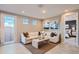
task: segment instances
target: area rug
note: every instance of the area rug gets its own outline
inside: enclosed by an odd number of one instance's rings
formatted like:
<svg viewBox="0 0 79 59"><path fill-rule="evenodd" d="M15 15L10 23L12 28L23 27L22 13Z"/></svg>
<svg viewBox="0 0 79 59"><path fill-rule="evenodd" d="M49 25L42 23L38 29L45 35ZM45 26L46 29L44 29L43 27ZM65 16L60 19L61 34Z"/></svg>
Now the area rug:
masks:
<svg viewBox="0 0 79 59"><path fill-rule="evenodd" d="M44 45L39 48L38 49L33 47L31 43L29 44L24 45L26 49L27 48L30 52L31 51L32 54L43 54L50 50L51 49L58 45L59 44L52 43L48 43Z"/></svg>

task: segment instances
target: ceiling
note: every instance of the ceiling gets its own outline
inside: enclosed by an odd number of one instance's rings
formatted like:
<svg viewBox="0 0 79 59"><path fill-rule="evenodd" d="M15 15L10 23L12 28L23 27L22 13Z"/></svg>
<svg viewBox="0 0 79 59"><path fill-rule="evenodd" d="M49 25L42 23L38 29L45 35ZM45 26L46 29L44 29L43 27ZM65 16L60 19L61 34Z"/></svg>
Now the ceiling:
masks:
<svg viewBox="0 0 79 59"><path fill-rule="evenodd" d="M9 12L18 14L28 16L39 18L46 18L54 16L56 16L62 13L66 10L67 11L68 10L69 11L77 9L79 9L79 4L43 4L45 5L41 4L43 5L33 4L0 4L0 10L1 10ZM43 14L42 11L43 10L47 11L46 12L46 13Z"/></svg>

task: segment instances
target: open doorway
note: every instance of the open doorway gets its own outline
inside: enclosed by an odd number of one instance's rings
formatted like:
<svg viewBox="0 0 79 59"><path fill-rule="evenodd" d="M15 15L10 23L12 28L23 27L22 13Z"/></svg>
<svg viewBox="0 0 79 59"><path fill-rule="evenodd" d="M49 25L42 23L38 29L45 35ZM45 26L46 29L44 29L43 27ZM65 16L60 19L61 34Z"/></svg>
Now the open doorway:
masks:
<svg viewBox="0 0 79 59"><path fill-rule="evenodd" d="M76 43L76 20L68 20L70 21L65 21L65 43L72 45L75 45Z"/></svg>

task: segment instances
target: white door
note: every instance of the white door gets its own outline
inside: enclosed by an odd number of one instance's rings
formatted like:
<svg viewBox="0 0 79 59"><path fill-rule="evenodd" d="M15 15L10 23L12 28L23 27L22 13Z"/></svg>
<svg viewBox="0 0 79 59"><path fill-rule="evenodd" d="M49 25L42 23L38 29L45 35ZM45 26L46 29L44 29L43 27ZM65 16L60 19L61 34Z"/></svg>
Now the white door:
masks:
<svg viewBox="0 0 79 59"><path fill-rule="evenodd" d="M4 44L12 43L16 40L14 40L15 38L14 34L15 36L15 17L13 16L4 16L4 41L3 39L4 43L3 41Z"/></svg>

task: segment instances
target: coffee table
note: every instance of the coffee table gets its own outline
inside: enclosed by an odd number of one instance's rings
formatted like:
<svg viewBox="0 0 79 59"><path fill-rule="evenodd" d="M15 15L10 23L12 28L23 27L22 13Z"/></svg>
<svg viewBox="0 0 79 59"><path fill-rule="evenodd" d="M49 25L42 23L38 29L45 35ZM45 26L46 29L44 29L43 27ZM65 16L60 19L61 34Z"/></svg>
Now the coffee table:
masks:
<svg viewBox="0 0 79 59"><path fill-rule="evenodd" d="M40 46L42 46L48 43L49 39L41 39L37 38L39 39L33 39L32 42L32 46L36 48L40 48Z"/></svg>

